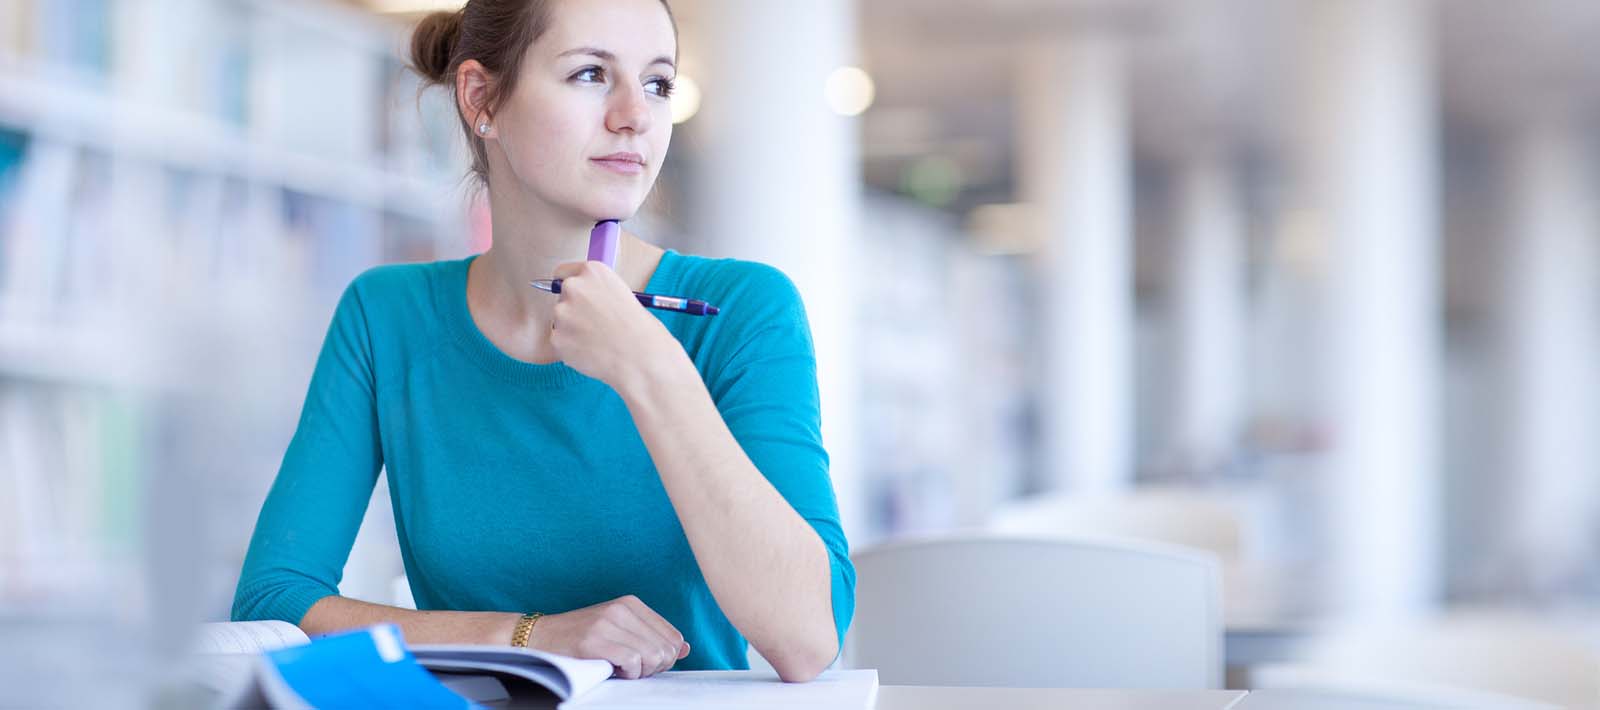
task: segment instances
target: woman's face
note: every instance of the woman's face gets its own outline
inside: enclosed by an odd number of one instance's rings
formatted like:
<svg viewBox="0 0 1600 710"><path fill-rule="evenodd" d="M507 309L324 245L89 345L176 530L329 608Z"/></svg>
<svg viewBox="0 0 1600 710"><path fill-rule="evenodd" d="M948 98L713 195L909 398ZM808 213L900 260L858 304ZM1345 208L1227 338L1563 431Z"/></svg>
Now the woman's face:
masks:
<svg viewBox="0 0 1600 710"><path fill-rule="evenodd" d="M520 186L554 208L568 210L588 221L631 218L650 191L668 149L672 128L669 94L675 73L676 36L661 0L560 0L553 4L549 29L526 51L516 89L494 118L495 135Z"/></svg>

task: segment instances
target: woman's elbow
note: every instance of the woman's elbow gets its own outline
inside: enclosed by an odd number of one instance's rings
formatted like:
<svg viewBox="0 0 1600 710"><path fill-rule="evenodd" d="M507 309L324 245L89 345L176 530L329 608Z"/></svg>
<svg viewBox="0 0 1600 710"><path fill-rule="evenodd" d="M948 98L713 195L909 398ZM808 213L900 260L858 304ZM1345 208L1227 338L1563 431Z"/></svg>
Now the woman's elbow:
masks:
<svg viewBox="0 0 1600 710"><path fill-rule="evenodd" d="M792 683L808 682L816 678L831 665L838 654L838 645L835 641L823 644L812 644L806 649L796 649L792 652L770 660L781 681Z"/></svg>

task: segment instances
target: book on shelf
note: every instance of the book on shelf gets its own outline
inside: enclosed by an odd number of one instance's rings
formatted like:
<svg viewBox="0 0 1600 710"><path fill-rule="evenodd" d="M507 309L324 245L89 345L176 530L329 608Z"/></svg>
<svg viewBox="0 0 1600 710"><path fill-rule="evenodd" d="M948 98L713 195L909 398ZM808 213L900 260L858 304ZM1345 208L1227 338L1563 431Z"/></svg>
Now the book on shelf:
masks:
<svg viewBox="0 0 1600 710"><path fill-rule="evenodd" d="M115 19L114 0L13 0L28 3L22 13L32 19L33 24L25 30L36 40L30 48L42 59L82 79L102 81L109 75L112 64L112 29Z"/></svg>
<svg viewBox="0 0 1600 710"><path fill-rule="evenodd" d="M770 672L734 671L670 671L640 680L613 679L613 667L604 660L578 659L531 649L488 645L422 645L394 649L388 657L411 659L451 691L472 702L498 702L514 697L513 691L535 686L555 696L564 708L656 707L660 708L787 707L872 708L878 689L876 670L833 670L808 683L784 683ZM294 625L277 620L204 624L193 647L201 660L210 660L215 671L218 659L231 659L234 674L255 672L229 691L237 698L261 698L241 691L242 687L258 693L263 689L262 666L247 659L281 649L316 644ZM390 624L369 629L395 629ZM228 684L211 682L212 688Z"/></svg>
<svg viewBox="0 0 1600 710"><path fill-rule="evenodd" d="M136 539L128 527L135 516L137 472L128 470L137 453L122 431L137 418L115 398L96 391L35 387L0 387L0 605L35 605L96 586L115 567L105 564L128 559L137 552Z"/></svg>
<svg viewBox="0 0 1600 710"><path fill-rule="evenodd" d="M6 153L0 149L0 326L19 321L51 324L56 331L78 325L77 316L159 309L163 304L193 302L196 294L214 296L241 283L279 288L310 286L311 303L331 303L353 277L395 253L411 260L430 258L437 243L427 238L435 225L415 218L389 217L369 206L213 173L164 166L44 138L31 139L8 171Z"/></svg>
<svg viewBox="0 0 1600 710"><path fill-rule="evenodd" d="M14 62L20 57L31 50L31 37L28 8L19 0L0 1L0 61Z"/></svg>
<svg viewBox="0 0 1600 710"><path fill-rule="evenodd" d="M115 51L111 69L117 94L136 102L169 107L209 118L229 127L243 127L248 119L249 9L244 3L209 0L150 0L135 2L120 1L112 18Z"/></svg>

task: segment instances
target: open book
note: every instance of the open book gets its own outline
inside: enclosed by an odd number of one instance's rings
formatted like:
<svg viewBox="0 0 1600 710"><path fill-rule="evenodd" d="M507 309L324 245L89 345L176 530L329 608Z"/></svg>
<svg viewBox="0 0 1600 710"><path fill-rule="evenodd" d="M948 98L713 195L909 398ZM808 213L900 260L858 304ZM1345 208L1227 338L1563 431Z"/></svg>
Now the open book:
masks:
<svg viewBox="0 0 1600 710"><path fill-rule="evenodd" d="M461 676L508 676L528 680L551 691L562 701L568 701L583 695L611 677L613 673L613 666L605 660L578 659L530 649L505 646L468 645L417 645L409 647L417 662L454 690L456 683L467 680ZM468 698L484 702L491 699L479 696Z"/></svg>
<svg viewBox="0 0 1600 710"><path fill-rule="evenodd" d="M538 684L564 702L593 688L611 676L614 668L606 661L576 659L530 649L480 645L417 645L408 648L418 664L434 674L447 688L477 703L509 699L507 688L497 678L510 676ZM298 626L280 621L204 623L191 646L193 678L204 686L225 696L238 695L256 669L255 658L262 653L308 644L311 640Z"/></svg>
<svg viewBox="0 0 1600 710"><path fill-rule="evenodd" d="M871 708L875 702L879 682L875 670L840 670L828 672L809 683L785 684L769 671L692 671L668 672L640 680L611 679L613 668L607 661L573 658L530 649L482 645L414 645L405 649L446 687L470 701L491 703L511 698L503 679L523 679L546 689L560 699L562 708L648 707L652 708L725 707L804 707ZM251 659L263 652L309 643L310 639L295 625L274 621L204 624L193 648L201 660L241 659L246 672L251 668ZM209 685L227 694L224 683Z"/></svg>
<svg viewBox="0 0 1600 710"><path fill-rule="evenodd" d="M498 674L526 679L552 691L562 701L560 709L589 710L632 708L678 709L683 708L871 708L875 704L878 682L876 670L840 670L827 672L809 683L785 684L772 671L669 671L639 680L611 679L612 667L607 661L583 660L523 648L467 645L420 645L410 647L418 662L443 680L447 673ZM446 685L462 693L446 679Z"/></svg>

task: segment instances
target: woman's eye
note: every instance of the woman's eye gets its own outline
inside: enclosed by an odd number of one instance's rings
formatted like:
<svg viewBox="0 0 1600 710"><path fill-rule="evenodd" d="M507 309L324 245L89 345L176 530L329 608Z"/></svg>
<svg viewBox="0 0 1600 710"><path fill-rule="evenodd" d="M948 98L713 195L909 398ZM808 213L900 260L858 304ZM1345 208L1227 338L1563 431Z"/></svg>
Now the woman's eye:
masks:
<svg viewBox="0 0 1600 710"><path fill-rule="evenodd" d="M659 78L648 81L646 84L647 89L658 96L665 97L671 97L675 85L672 79Z"/></svg>
<svg viewBox="0 0 1600 710"><path fill-rule="evenodd" d="M597 82L603 80L603 73L601 69L597 67L587 67L580 70L571 77L572 79L584 82Z"/></svg>

